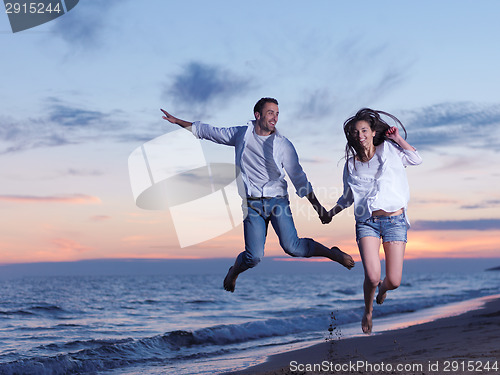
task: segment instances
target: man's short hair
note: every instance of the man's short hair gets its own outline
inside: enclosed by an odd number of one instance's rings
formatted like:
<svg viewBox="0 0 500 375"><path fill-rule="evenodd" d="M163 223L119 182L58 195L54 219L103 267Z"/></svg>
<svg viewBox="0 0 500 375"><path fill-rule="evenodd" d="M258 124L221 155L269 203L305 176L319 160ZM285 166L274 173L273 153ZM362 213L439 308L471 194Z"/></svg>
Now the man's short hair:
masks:
<svg viewBox="0 0 500 375"><path fill-rule="evenodd" d="M268 97L264 97L266 98L262 98L255 104L254 109L254 113L260 113L262 116L262 110L266 103L273 103L277 105L278 105L278 101L276 99Z"/></svg>

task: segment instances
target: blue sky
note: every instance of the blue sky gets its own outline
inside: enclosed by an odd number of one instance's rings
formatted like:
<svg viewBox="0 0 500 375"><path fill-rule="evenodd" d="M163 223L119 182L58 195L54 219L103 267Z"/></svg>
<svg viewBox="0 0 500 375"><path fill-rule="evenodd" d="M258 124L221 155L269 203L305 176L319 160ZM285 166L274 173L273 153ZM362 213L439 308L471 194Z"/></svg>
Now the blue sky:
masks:
<svg viewBox="0 0 500 375"><path fill-rule="evenodd" d="M71 12L46 24L13 35L6 14L0 15L0 37L2 49L0 99L3 109L0 115L0 226L0 254L6 262L87 259L105 257L181 257L234 256L242 245L241 228L195 247L180 250L168 212L143 211L134 205L127 173L127 156L143 143L175 128L161 119L160 106L182 118L224 125L244 124L253 117L252 106L261 96L274 96L280 101L280 130L294 142L304 168L325 206L332 207L340 190L344 141L341 125L345 119L366 106L391 112L400 118L409 132L408 140L420 150L425 164L408 171L412 192L410 216L414 224L414 246L407 249L412 256L438 255L499 256L498 246L493 243L499 234L500 174L495 166L500 160L500 99L498 95L500 52L496 45L500 32L498 1L383 2L357 1L267 1L239 2L229 1L141 2L126 0L82 0ZM354 254L353 215L345 214L327 227L299 211L309 203L303 200L292 203L300 233L330 243L337 241ZM203 145L215 161L232 161L231 149ZM275 238L270 235L268 254L282 255ZM469 247L477 243L477 254Z"/></svg>

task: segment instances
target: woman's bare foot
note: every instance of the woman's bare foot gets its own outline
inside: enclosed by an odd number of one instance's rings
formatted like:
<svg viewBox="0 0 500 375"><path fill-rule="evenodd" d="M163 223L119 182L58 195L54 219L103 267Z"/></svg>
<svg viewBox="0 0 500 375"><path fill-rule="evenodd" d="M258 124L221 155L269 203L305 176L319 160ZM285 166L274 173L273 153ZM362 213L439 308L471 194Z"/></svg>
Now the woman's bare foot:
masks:
<svg viewBox="0 0 500 375"><path fill-rule="evenodd" d="M338 247L335 246L330 249L332 252L331 256L329 257L330 259L339 263L345 267L349 269L353 268L355 264L355 263L351 256L348 254L340 250Z"/></svg>
<svg viewBox="0 0 500 375"><path fill-rule="evenodd" d="M238 276L238 273L234 272L234 266L231 266L228 271L223 283L223 286L225 290L230 292L234 292L236 280Z"/></svg>
<svg viewBox="0 0 500 375"><path fill-rule="evenodd" d="M372 331L372 313L367 313L366 310L363 316L361 324L362 326L362 331L366 334L370 334Z"/></svg>
<svg viewBox="0 0 500 375"><path fill-rule="evenodd" d="M387 295L387 291L383 293L381 293L381 289L383 281L381 280L378 285L378 293L376 299L377 304L383 304L384 301Z"/></svg>

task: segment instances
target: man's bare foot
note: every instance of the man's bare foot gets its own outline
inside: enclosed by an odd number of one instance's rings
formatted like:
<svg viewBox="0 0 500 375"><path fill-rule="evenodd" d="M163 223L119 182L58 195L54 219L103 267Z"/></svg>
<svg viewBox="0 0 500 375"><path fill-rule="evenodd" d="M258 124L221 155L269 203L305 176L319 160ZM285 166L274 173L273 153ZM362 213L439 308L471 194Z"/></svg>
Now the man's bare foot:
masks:
<svg viewBox="0 0 500 375"><path fill-rule="evenodd" d="M238 276L238 274L234 272L234 266L231 266L228 271L223 283L223 286L225 290L230 292L234 292L235 288L236 280Z"/></svg>
<svg viewBox="0 0 500 375"><path fill-rule="evenodd" d="M383 304L384 301L387 295L387 291L382 294L381 293L381 288L383 281L381 280L378 285L378 293L376 299L376 303L379 304Z"/></svg>
<svg viewBox="0 0 500 375"><path fill-rule="evenodd" d="M363 316L361 324L362 326L362 331L366 334L370 334L372 331L372 314L370 313L365 312Z"/></svg>
<svg viewBox="0 0 500 375"><path fill-rule="evenodd" d="M333 255L329 258L339 263L345 267L349 269L353 268L355 264L355 263L351 256L348 254L340 250L338 247L335 246L331 248L332 254Z"/></svg>

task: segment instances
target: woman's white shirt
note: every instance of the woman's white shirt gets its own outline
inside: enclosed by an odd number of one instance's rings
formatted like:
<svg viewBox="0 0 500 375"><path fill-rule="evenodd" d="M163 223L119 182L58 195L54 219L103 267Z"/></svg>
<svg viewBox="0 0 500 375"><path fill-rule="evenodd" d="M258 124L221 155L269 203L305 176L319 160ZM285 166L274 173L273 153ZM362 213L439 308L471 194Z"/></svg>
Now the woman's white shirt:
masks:
<svg viewBox="0 0 500 375"><path fill-rule="evenodd" d="M374 156L367 162L360 162L351 157L345 163L343 175L344 190L342 195L336 203L345 209L353 204L356 221L364 221L371 217L373 211L382 210L389 212L394 212L402 208L406 214L409 198L409 188L405 168L409 165L418 165L422 163L422 159L416 150L406 150L389 141L385 141L377 147ZM409 227L409 218L405 214L408 227Z"/></svg>

